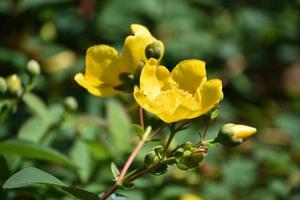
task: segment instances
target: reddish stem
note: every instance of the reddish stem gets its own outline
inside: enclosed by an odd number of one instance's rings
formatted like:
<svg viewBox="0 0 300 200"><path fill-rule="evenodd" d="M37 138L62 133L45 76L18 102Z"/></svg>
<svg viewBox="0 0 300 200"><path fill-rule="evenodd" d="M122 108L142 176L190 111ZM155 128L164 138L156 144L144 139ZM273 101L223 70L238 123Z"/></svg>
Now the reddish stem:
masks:
<svg viewBox="0 0 300 200"><path fill-rule="evenodd" d="M139 113L140 125L144 131L144 119L143 108L141 107L139 107Z"/></svg>

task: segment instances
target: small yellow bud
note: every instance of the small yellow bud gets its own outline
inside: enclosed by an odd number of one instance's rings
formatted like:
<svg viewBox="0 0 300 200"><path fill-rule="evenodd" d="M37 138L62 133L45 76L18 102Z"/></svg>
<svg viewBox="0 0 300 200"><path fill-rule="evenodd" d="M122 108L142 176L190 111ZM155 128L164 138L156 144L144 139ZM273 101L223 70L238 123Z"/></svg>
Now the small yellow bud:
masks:
<svg viewBox="0 0 300 200"><path fill-rule="evenodd" d="M181 200L202 200L202 198L193 194L184 194L186 195L182 195L180 199Z"/></svg>
<svg viewBox="0 0 300 200"><path fill-rule="evenodd" d="M20 91L22 86L21 85L21 81L19 77L15 74L10 75L9 77L7 77L6 81L8 88L12 93L16 93L16 92Z"/></svg>
<svg viewBox="0 0 300 200"><path fill-rule="evenodd" d="M31 59L33 60L29 60L27 64L27 69L30 74L35 75L39 75L40 73L40 67L39 63L35 60Z"/></svg>
<svg viewBox="0 0 300 200"><path fill-rule="evenodd" d="M218 136L216 139L216 141L226 146L234 146L242 143L256 133L256 128L244 125L235 124L231 123L230 123L223 125L223 126L220 131Z"/></svg>
<svg viewBox="0 0 300 200"><path fill-rule="evenodd" d="M0 91L1 93L5 93L7 90L7 84L4 78L2 77L0 77Z"/></svg>

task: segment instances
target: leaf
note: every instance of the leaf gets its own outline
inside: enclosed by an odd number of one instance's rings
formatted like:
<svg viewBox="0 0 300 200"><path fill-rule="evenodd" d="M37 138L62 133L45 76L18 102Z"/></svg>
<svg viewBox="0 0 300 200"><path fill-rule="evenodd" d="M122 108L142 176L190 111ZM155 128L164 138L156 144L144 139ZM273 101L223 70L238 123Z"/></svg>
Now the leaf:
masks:
<svg viewBox="0 0 300 200"><path fill-rule="evenodd" d="M73 163L75 163L78 167L80 169L76 170L79 175L80 180L85 183L87 182L91 174L91 160L89 152L89 150L84 142L80 140L76 141L71 151L71 156Z"/></svg>
<svg viewBox="0 0 300 200"><path fill-rule="evenodd" d="M131 127L131 131L136 134L141 138L143 137L144 132L141 126L137 124L132 124Z"/></svg>
<svg viewBox="0 0 300 200"><path fill-rule="evenodd" d="M70 187L63 187L62 189L68 193L72 195L81 200L99 200L99 196L98 195L87 191L76 187L68 186Z"/></svg>
<svg viewBox="0 0 300 200"><path fill-rule="evenodd" d="M130 121L128 116L123 107L116 101L112 100L108 102L107 107L108 118L109 126L109 131L112 137L112 139L114 143L114 148L115 148L117 152L115 153L123 153L127 151L130 147L130 135L129 137L130 129Z"/></svg>
<svg viewBox="0 0 300 200"><path fill-rule="evenodd" d="M47 121L47 115L48 113L47 108L44 102L39 97L32 93L26 93L23 97L22 99L31 110L35 113L39 115L43 119Z"/></svg>
<svg viewBox="0 0 300 200"><path fill-rule="evenodd" d="M51 105L48 110L47 119L48 120L50 124L56 124L61 122L63 117L64 111L64 109L62 105L60 104L54 104L56 105Z"/></svg>
<svg viewBox="0 0 300 200"><path fill-rule="evenodd" d="M113 193L111 196L112 199L115 200L127 200L129 199L125 196L117 193Z"/></svg>
<svg viewBox="0 0 300 200"><path fill-rule="evenodd" d="M2 185L3 181L7 179L9 176L10 172L9 168L5 159L1 154L0 156L0 185Z"/></svg>
<svg viewBox="0 0 300 200"><path fill-rule="evenodd" d="M55 150L48 147L43 146L29 142L23 141L15 141L11 140L9 141L1 142L0 145L0 154L16 154L25 157L33 159L37 159L42 160L49 161L69 167L75 168L76 166L75 164L70 161L67 157Z"/></svg>
<svg viewBox="0 0 300 200"><path fill-rule="evenodd" d="M52 175L46 172L36 168L32 167L28 167L28 168L23 169L13 175L4 183L3 188L6 189L12 189L25 187L35 185L45 185L52 186L58 188L60 188L75 197L82 200L99 200L99 196L95 194L76 187L69 186L64 183Z"/></svg>
<svg viewBox="0 0 300 200"><path fill-rule="evenodd" d="M37 116L35 116L26 121L21 127L18 134L18 139L20 139L30 141L36 143L38 143L47 131L48 127L47 123L44 120Z"/></svg>
<svg viewBox="0 0 300 200"><path fill-rule="evenodd" d="M111 171L115 179L116 181L120 173L116 165L114 165L116 164L112 162L111 165Z"/></svg>
<svg viewBox="0 0 300 200"><path fill-rule="evenodd" d="M35 184L42 184L56 186L62 187L66 187L68 185L66 185L61 181L55 177L43 171L36 168L30 167L22 170L18 172L13 175L4 183L3 187L4 189L8 189L19 188Z"/></svg>
<svg viewBox="0 0 300 200"><path fill-rule="evenodd" d="M18 5L19 9L23 11L37 7L46 5L62 3L69 2L72 0L21 0L19 4Z"/></svg>

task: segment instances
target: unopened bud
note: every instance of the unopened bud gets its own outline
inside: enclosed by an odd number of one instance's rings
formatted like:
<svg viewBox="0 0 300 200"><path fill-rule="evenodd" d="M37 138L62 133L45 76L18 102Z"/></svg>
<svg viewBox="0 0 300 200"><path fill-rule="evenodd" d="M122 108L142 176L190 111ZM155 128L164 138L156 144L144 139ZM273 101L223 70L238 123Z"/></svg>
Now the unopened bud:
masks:
<svg viewBox="0 0 300 200"><path fill-rule="evenodd" d="M225 146L234 146L242 143L248 139L257 132L256 128L244 125L241 125L230 123L227 124L225 124L221 129L216 139L215 140Z"/></svg>
<svg viewBox="0 0 300 200"><path fill-rule="evenodd" d="M35 60L31 59L33 60L29 60L27 64L27 70L30 74L35 75L39 75L40 73L40 67L39 63Z"/></svg>
<svg viewBox="0 0 300 200"><path fill-rule="evenodd" d="M72 111L73 111L77 110L78 106L78 102L77 101L74 97L70 96L68 98L67 96L64 100L64 104L67 108L68 109Z"/></svg>
<svg viewBox="0 0 300 200"><path fill-rule="evenodd" d="M7 90L7 84L4 78L2 77L0 77L0 91L1 93L5 93Z"/></svg>
<svg viewBox="0 0 300 200"><path fill-rule="evenodd" d="M145 52L146 58L149 59L151 58L158 59L161 57L161 46L158 42L154 42L150 44L146 47Z"/></svg>
<svg viewBox="0 0 300 200"><path fill-rule="evenodd" d="M159 162L159 159L155 152L156 151L151 151L147 154L146 155L144 159L144 163L146 166L150 166Z"/></svg>
<svg viewBox="0 0 300 200"><path fill-rule="evenodd" d="M8 88L12 93L16 93L20 91L22 86L21 85L21 81L19 77L19 76L16 75L16 74L12 74L14 75L9 75L11 76L7 77L6 81Z"/></svg>

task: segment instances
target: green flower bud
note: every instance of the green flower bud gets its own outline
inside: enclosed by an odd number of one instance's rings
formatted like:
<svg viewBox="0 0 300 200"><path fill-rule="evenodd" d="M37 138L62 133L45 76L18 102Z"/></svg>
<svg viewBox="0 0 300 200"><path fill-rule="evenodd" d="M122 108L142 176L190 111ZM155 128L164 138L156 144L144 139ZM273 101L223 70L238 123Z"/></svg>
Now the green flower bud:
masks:
<svg viewBox="0 0 300 200"><path fill-rule="evenodd" d="M29 60L27 64L27 71L31 74L35 76L40 74L40 70L41 71L39 63L35 60L31 59L33 60Z"/></svg>
<svg viewBox="0 0 300 200"><path fill-rule="evenodd" d="M151 151L147 154L146 155L144 159L144 163L146 166L150 166L159 162L160 160L156 154L156 153L155 151Z"/></svg>
<svg viewBox="0 0 300 200"><path fill-rule="evenodd" d="M17 93L21 91L22 88L21 81L18 75L14 74L6 78L6 81L9 91L13 93Z"/></svg>
<svg viewBox="0 0 300 200"><path fill-rule="evenodd" d="M77 110L78 106L78 102L77 101L74 97L70 96L68 98L67 96L64 100L64 104L66 107L68 109L72 111L73 111Z"/></svg>
<svg viewBox="0 0 300 200"><path fill-rule="evenodd" d="M0 77L0 91L1 93L5 93L7 90L7 84L4 78L2 77Z"/></svg>
<svg viewBox="0 0 300 200"><path fill-rule="evenodd" d="M224 145L225 146L235 146L242 143L248 139L256 133L256 128L244 125L241 125L230 123L223 125L216 139L215 138L215 142L218 142Z"/></svg>
<svg viewBox="0 0 300 200"><path fill-rule="evenodd" d="M150 44L146 47L145 52L146 58L149 59L151 58L158 59L161 57L161 47L159 43L155 42L154 42Z"/></svg>
<svg viewBox="0 0 300 200"><path fill-rule="evenodd" d="M151 170L151 174L156 175L161 175L167 172L168 165L164 163L159 164L152 172Z"/></svg>
<svg viewBox="0 0 300 200"><path fill-rule="evenodd" d="M187 142L183 144L183 149L188 150L190 150L192 146L192 143L191 142Z"/></svg>
<svg viewBox="0 0 300 200"><path fill-rule="evenodd" d="M164 153L164 147L160 145L160 146L155 147L154 150L157 156L162 157Z"/></svg>

